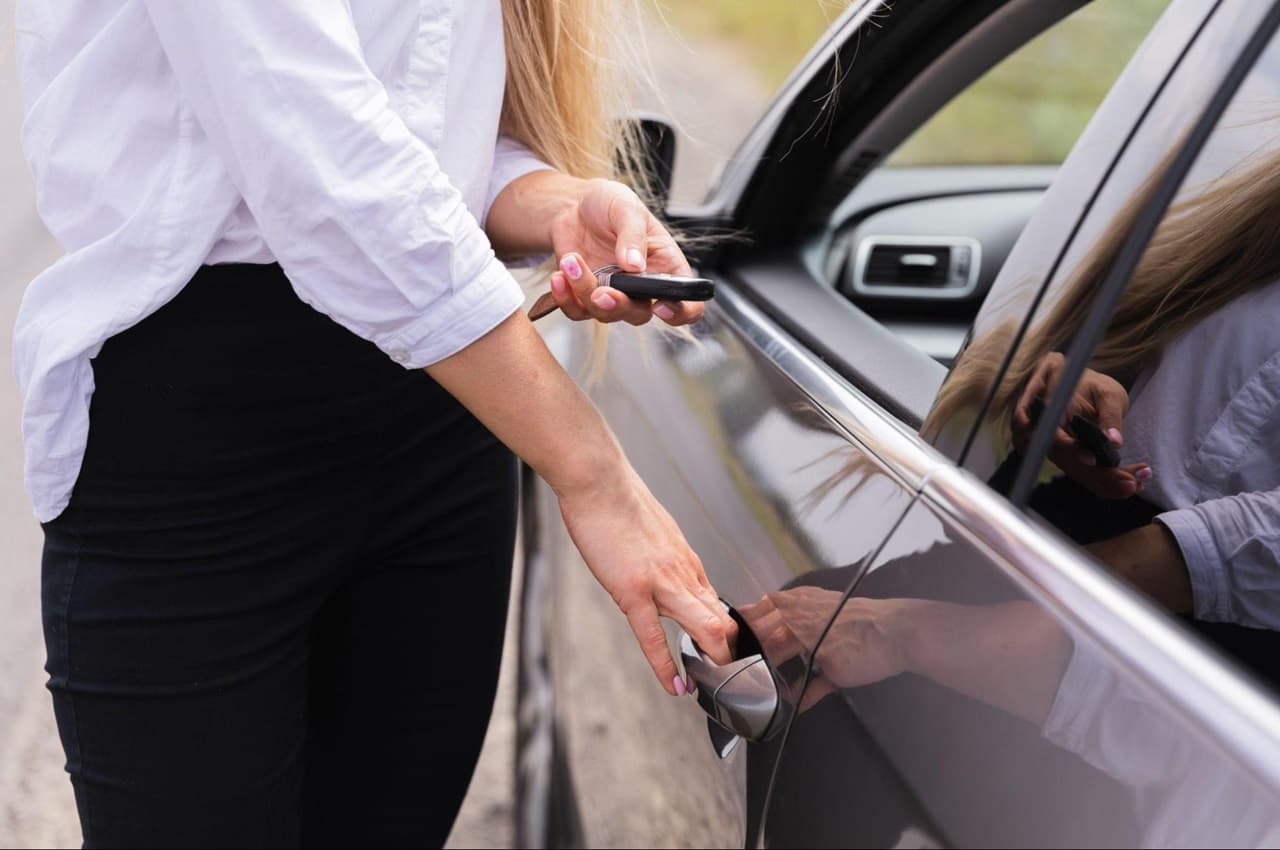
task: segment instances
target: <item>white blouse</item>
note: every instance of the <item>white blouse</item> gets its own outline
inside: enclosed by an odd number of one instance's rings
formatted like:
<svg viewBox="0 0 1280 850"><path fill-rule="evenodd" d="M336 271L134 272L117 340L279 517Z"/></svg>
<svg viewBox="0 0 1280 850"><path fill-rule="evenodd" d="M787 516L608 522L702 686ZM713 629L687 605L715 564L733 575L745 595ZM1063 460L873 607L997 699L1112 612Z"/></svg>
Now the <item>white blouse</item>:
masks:
<svg viewBox="0 0 1280 850"><path fill-rule="evenodd" d="M15 330L15 366L22 395L27 487L40 521L53 520L67 505L85 452L93 378L90 362L107 338L136 324L175 296L203 263L279 261L302 299L411 369L428 365L461 350L521 307L522 290L496 257L482 227L493 198L516 177L547 167L520 145L498 136L506 68L499 0L22 0L17 14L18 62L26 113L22 143L36 182L39 214L67 253L26 290Z"/></svg>
<svg viewBox="0 0 1280 850"><path fill-rule="evenodd" d="M1156 518L1175 536L1189 571L1196 617L1201 620L1234 623L1255 628L1280 630L1280 338L1276 332L1280 308L1280 283L1273 283L1238 298L1206 318L1168 346L1136 382L1124 427L1123 462L1149 461L1155 473L1143 496L1168 511Z"/></svg>

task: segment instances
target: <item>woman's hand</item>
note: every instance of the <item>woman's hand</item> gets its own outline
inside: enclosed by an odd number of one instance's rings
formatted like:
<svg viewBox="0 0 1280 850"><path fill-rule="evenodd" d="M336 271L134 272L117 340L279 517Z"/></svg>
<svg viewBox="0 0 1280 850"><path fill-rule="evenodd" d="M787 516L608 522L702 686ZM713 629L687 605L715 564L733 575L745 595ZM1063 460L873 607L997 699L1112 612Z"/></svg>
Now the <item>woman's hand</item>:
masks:
<svg viewBox="0 0 1280 850"><path fill-rule="evenodd" d="M588 180L580 200L562 210L551 220L550 233L553 250L559 259L559 270L551 276L551 291L536 304L531 314L535 316L554 305L572 320L594 319L603 322L623 321L641 326L655 315L672 326L690 324L703 316L704 304L697 302L654 302L647 299L631 299L616 289L598 286L593 270L613 263L628 271L692 275L689 263L671 235L631 189L614 181Z"/></svg>
<svg viewBox="0 0 1280 850"><path fill-rule="evenodd" d="M660 683L674 696L686 693L658 617L665 616L677 622L717 664L730 663L738 626L725 611L706 576L699 558L690 548L677 525L628 464L615 482L604 476L587 487L558 494L563 520L574 542L592 572L622 611Z"/></svg>
<svg viewBox="0 0 1280 850"><path fill-rule="evenodd" d="M852 597L846 601L819 650L818 663L820 673L809 684L799 710L806 711L835 689L861 687L891 678L909 669L907 632L903 627L912 610L927 605L916 600L886 600ZM761 644L766 656L775 668L791 658L804 657L811 653L842 593L815 587L801 586L765 595L759 602L739 607L739 612Z"/></svg>
<svg viewBox="0 0 1280 850"><path fill-rule="evenodd" d="M1102 499L1126 499L1141 492L1153 474L1149 464L1140 463L1114 468L1100 467L1091 453L1080 445L1059 425L1049 457L1067 475ZM1088 368L1082 375L1066 411L1064 421L1077 414L1095 421L1110 441L1118 447L1123 445L1122 424L1129 407L1128 393L1117 380ZM1029 408L1033 399L1048 397L1056 387L1065 359L1061 353L1051 352L1042 357L1028 381L1014 409L1011 422L1015 449L1025 452L1033 427Z"/></svg>

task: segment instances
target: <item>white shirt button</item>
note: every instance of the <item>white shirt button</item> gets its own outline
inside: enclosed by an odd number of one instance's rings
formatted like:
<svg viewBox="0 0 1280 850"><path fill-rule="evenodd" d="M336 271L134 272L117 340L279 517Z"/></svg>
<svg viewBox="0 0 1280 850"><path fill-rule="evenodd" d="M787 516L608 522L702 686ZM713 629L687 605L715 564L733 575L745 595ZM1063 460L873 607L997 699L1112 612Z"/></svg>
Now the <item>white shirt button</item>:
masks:
<svg viewBox="0 0 1280 850"><path fill-rule="evenodd" d="M396 362L402 364L408 362L409 356L407 352L403 351L395 351L391 353L391 358Z"/></svg>

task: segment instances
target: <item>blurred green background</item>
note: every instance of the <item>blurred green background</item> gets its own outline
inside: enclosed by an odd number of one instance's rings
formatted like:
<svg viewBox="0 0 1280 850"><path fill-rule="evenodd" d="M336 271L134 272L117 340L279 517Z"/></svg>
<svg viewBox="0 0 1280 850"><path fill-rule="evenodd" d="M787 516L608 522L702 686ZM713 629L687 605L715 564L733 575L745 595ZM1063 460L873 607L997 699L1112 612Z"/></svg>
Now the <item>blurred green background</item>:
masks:
<svg viewBox="0 0 1280 850"><path fill-rule="evenodd" d="M1005 59L921 128L888 160L893 165L993 164L1060 164L1117 76L1170 0L1095 0ZM716 38L730 43L767 88L776 88L819 37L849 4L849 0L671 0L663 5L667 18L690 36ZM891 8L878 14L893 15Z"/></svg>

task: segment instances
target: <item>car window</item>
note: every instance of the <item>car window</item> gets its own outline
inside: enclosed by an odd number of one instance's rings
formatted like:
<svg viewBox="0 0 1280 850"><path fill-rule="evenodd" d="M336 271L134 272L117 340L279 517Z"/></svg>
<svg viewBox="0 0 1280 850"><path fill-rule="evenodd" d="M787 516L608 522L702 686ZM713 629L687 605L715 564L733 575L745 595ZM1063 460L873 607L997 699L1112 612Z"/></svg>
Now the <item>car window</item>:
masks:
<svg viewBox="0 0 1280 850"><path fill-rule="evenodd" d="M1106 213L1093 239L1066 264L1056 290L1037 313L993 399L989 418L1004 427L1002 462L990 480L1004 490L1021 474L1034 483L1027 504L1035 514L1087 550L1098 562L1269 684L1280 684L1280 495L1280 234L1280 43L1272 42L1234 95L1137 263L1078 382L1065 373L1067 356L1122 245L1189 128L1189 116L1163 156L1149 156L1147 177ZM1022 456L1041 406L1057 395L1069 400L1046 463ZM977 331L970 350L981 348L996 330ZM1211 78L1222 79L1224 67L1220 60Z"/></svg>
<svg viewBox="0 0 1280 850"><path fill-rule="evenodd" d="M1061 163L1124 67L1170 0L1096 0L1072 14L1007 57L916 130L887 160L889 166L957 165L1032 165Z"/></svg>
<svg viewBox="0 0 1280 850"><path fill-rule="evenodd" d="M851 4L853 0L700 0L693 2L643 4L650 8L645 35L656 85L641 85L639 106L670 116L678 124L678 150L672 196L677 203L700 202L726 162L763 114L775 92L825 32Z"/></svg>

